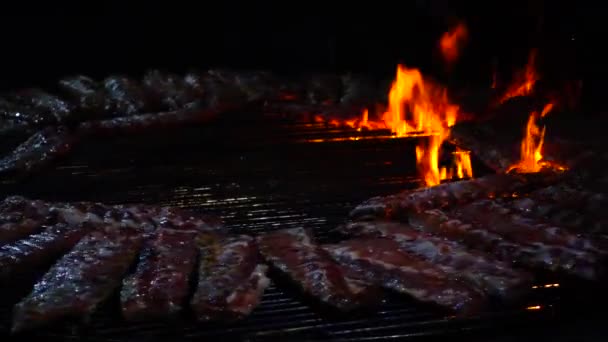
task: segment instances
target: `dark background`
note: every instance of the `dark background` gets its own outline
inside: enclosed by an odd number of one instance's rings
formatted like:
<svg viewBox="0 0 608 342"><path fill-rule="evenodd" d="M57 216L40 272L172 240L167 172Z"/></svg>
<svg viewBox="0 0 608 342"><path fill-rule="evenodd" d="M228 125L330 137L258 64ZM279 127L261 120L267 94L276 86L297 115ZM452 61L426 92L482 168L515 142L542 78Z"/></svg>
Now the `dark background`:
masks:
<svg viewBox="0 0 608 342"><path fill-rule="evenodd" d="M603 106L603 82L608 68L604 62L603 43L606 31L604 10L585 2L558 3L547 1L475 1L417 0L398 3L383 1L304 3L295 2L253 3L227 1L190 4L186 2L134 4L128 5L114 3L60 6L55 3L23 5L21 10L6 9L0 12L0 31L2 46L0 69L0 85L3 89L43 83L71 73L86 73L100 78L112 72L139 73L152 66L178 71L194 67L203 68L222 66L241 68L261 68L284 72L329 71L359 71L391 76L398 61L420 68L423 72L453 84L489 87L493 62L498 65L500 79L507 80L515 69L523 66L532 47L538 47L541 73L546 82L557 84L566 80L584 79L583 101L588 109L595 110ZM445 72L437 53L438 38L458 19L466 21L471 37L462 57L451 74Z"/></svg>

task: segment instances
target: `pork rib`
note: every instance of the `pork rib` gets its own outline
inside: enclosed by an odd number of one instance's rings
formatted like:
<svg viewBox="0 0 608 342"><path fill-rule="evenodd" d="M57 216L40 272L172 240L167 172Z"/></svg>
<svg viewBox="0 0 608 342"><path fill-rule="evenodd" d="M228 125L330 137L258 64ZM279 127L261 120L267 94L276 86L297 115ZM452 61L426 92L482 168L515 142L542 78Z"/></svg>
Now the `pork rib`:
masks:
<svg viewBox="0 0 608 342"><path fill-rule="evenodd" d="M34 134L24 142L18 146L9 154L0 160L0 173L6 173L19 171L24 172L29 172L46 164L60 156L67 154L70 150L75 140L75 136L71 134L68 128L64 126L58 126L56 127L48 127Z"/></svg>
<svg viewBox="0 0 608 342"><path fill-rule="evenodd" d="M19 196L9 196L0 203L0 245L10 243L28 236L41 230L43 225L47 222L50 211L48 205L41 201L32 200Z"/></svg>
<svg viewBox="0 0 608 342"><path fill-rule="evenodd" d="M503 236L493 232L486 226L461 221L450 214L437 209L412 214L410 218L410 224L418 229L452 240L460 241L470 248L490 253L500 260L507 262L513 262L523 267L553 271L558 271L588 279L594 279L598 277L598 271L597 260L587 258L589 254L577 250L530 241L526 243L520 243L509 240Z"/></svg>
<svg viewBox="0 0 608 342"><path fill-rule="evenodd" d="M252 237L242 235L228 238L222 241L215 241L201 237L198 242L200 249L200 262L197 288L190 305L198 320L203 321L221 319L229 320L242 318L247 315L257 306L264 291L269 284L269 280L265 275L267 267L261 263L255 241Z"/></svg>
<svg viewBox="0 0 608 342"><path fill-rule="evenodd" d="M86 318L95 311L96 307L110 295L114 290L120 286L122 278L134 261L140 249L142 240L140 235L133 231L122 229L103 232L95 232L82 239L69 253L64 256L36 283L32 292L15 306L13 321L13 332L19 331L49 324L64 318Z"/></svg>
<svg viewBox="0 0 608 342"><path fill-rule="evenodd" d="M533 218L546 220L554 224L559 225L579 233L604 234L608 233L608 216L605 212L604 208L608 205L608 197L602 193L584 190L575 188L566 184L560 184L537 190L525 196L509 201L500 202L501 204L523 215Z"/></svg>
<svg viewBox="0 0 608 342"><path fill-rule="evenodd" d="M508 298L516 296L526 283L531 282L531 275L526 272L514 269L511 265L500 261L488 254L468 249L463 244L445 239L426 233L416 231L407 224L391 221L367 221L349 223L341 227L342 232L348 235L368 237L381 237L393 240L399 244L400 250L417 256L431 263L453 278L461 279L488 294L504 298Z"/></svg>
<svg viewBox="0 0 608 342"><path fill-rule="evenodd" d="M401 251L398 243L393 240L381 238L364 238L345 241L339 244L324 246L342 266L348 270L348 276L361 281L372 283L397 292L409 295L418 300L425 302L431 302L455 311L465 313L471 313L480 307L482 298L478 292L451 278L445 273L434 265L412 255Z"/></svg>
<svg viewBox="0 0 608 342"><path fill-rule="evenodd" d="M138 264L135 272L123 280L121 295L122 312L124 317L129 320L137 320L145 318L155 318L172 316L181 311L189 290L189 281L196 262L196 250L194 240L197 231L165 229L159 229L145 245L140 255Z"/></svg>
<svg viewBox="0 0 608 342"><path fill-rule="evenodd" d="M464 221L474 223L485 226L490 231L501 235L512 241L519 243L538 243L542 244L575 249L587 254L593 259L608 253L608 250L600 246L589 238L572 233L565 229L560 227L546 224L532 219L528 219L514 213L507 208L494 201L488 200L477 201L454 210L455 217Z"/></svg>
<svg viewBox="0 0 608 342"><path fill-rule="evenodd" d="M349 310L359 306L367 295L368 289L357 282L352 282L346 275L344 271L332 258L326 250L313 242L310 232L302 228L297 228L268 233L258 238L261 253L274 267L286 274L308 294L317 298L321 301L343 310Z"/></svg>
<svg viewBox="0 0 608 342"><path fill-rule="evenodd" d="M41 267L47 266L57 258L67 252L77 244L84 236L88 234L91 230L88 226L72 227L62 224L59 224L47 227L39 233L32 235L27 238L0 247L0 281L5 282L9 282L24 275L29 276L32 271L39 271Z"/></svg>
<svg viewBox="0 0 608 342"><path fill-rule="evenodd" d="M554 182L558 177L550 175L543 176L537 175L519 175L494 174L475 179L452 182L428 188L404 191L398 194L384 197L375 197L358 206L349 214L352 219L377 218L406 218L409 212L416 212L436 208L446 208L484 198L492 197L511 196L515 193L529 190L530 188L539 187L545 184Z"/></svg>

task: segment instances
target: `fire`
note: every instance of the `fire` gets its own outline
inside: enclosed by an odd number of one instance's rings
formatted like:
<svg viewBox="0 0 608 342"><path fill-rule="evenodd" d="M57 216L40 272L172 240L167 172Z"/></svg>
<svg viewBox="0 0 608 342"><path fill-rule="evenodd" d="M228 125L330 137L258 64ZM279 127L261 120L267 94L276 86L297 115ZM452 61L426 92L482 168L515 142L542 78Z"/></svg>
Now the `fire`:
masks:
<svg viewBox="0 0 608 342"><path fill-rule="evenodd" d="M526 127L524 137L521 144L520 155L520 161L516 164L511 166L507 171L516 170L522 173L530 173L539 172L547 164L542 162L542 149L546 128L544 125L541 129L537 124L538 117L543 117L553 109L553 103L548 103L543 109L541 113L533 112L530 115Z"/></svg>
<svg viewBox="0 0 608 342"><path fill-rule="evenodd" d="M462 149L457 148L457 150L453 152L453 167L449 169L443 166L440 170L440 180L443 180L456 178L460 179L465 178L473 178L473 173L472 166L470 158L470 151L460 150Z"/></svg>
<svg viewBox="0 0 608 342"><path fill-rule="evenodd" d="M419 144L416 148L417 167L427 186L431 186L439 184L441 180L441 174L438 161L439 151L443 142L449 134L449 128L455 124L459 107L448 102L446 90L424 80L418 69L409 69L400 64L397 69L397 74L390 91L388 109L384 114L382 118L387 127L398 136L425 135L429 136L428 142Z"/></svg>
<svg viewBox="0 0 608 342"><path fill-rule="evenodd" d="M446 90L438 87L424 80L418 69L409 69L400 64L397 69L397 74L389 93L389 99L388 110L383 114L382 119L386 126L399 137L412 136L423 134L434 134L443 135L447 128L455 124L458 110L458 106L449 103Z"/></svg>
<svg viewBox="0 0 608 342"><path fill-rule="evenodd" d="M471 162L470 157L470 152L458 149L454 153L454 163L456 167L456 174L457 178L473 178L473 171Z"/></svg>
<svg viewBox="0 0 608 342"><path fill-rule="evenodd" d="M447 90L424 79L419 70L408 68L402 65L398 65L395 79L392 84L388 97L388 107L379 120L370 119L368 109L364 110L360 118L340 121L335 119L324 121L322 117L316 116L314 121L323 121L331 125L355 128L360 131L364 128L371 129L388 129L393 133L393 137L425 137L427 141L416 146L417 167L427 186L431 186L439 184L441 180L447 178L447 170L439 170L439 152L442 144L449 134L449 127L453 126L456 122L459 107L449 102L447 95ZM463 151L455 162L457 170L456 174L462 177L471 176L472 172L468 154Z"/></svg>
<svg viewBox="0 0 608 342"><path fill-rule="evenodd" d="M539 80L539 76L536 70L536 64L537 50L533 49L530 53L527 64L523 70L515 74L514 79L499 102L501 104L513 97L526 96L531 94L535 84Z"/></svg>
<svg viewBox="0 0 608 342"><path fill-rule="evenodd" d="M451 30L443 34L439 42L439 46L443 57L446 63L446 65L451 66L458 58L461 52L463 45L465 44L468 37L468 31L466 27L463 23L459 23L458 25Z"/></svg>

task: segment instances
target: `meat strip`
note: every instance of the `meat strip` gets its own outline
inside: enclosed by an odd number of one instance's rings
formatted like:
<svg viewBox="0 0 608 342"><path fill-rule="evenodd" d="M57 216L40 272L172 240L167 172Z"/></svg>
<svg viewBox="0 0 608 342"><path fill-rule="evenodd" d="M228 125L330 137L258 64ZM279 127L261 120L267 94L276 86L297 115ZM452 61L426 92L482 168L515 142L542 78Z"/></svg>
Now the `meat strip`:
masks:
<svg viewBox="0 0 608 342"><path fill-rule="evenodd" d="M11 98L15 103L29 107L39 112L44 118L45 123L64 123L68 121L73 109L69 103L54 95L48 93L40 89L24 89L12 95Z"/></svg>
<svg viewBox="0 0 608 342"><path fill-rule="evenodd" d="M66 98L70 100L81 116L78 121L100 117L104 114L105 98L104 92L101 84L86 76L80 75L66 78L59 81L58 87L66 97Z"/></svg>
<svg viewBox="0 0 608 342"><path fill-rule="evenodd" d="M232 320L241 318L248 315L259 303L264 290L269 286L269 280L265 274L268 267L261 263L256 244L254 239L248 236L241 235L227 238L222 241L211 241L205 238L199 238L200 264L199 268L197 289L191 301L190 305L198 320L203 321L222 319Z"/></svg>
<svg viewBox="0 0 608 342"><path fill-rule="evenodd" d="M566 184L560 184L535 191L525 196L517 198L512 201L503 201L501 204L523 215L528 217L546 220L554 224L559 225L578 233L604 234L608 234L608 216L604 209L608 204L608 198L605 194L581 189L575 188Z"/></svg>
<svg viewBox="0 0 608 342"><path fill-rule="evenodd" d="M46 325L65 318L88 318L95 310L98 305L111 295L120 285L123 277L135 260L141 246L141 236L132 230L112 230L105 232L95 232L82 239L69 253L64 256L36 283L32 292L15 306L13 321L13 331L15 332Z"/></svg>
<svg viewBox="0 0 608 342"><path fill-rule="evenodd" d="M184 78L176 74L166 72L162 72L158 70L151 70L145 74L142 82L146 90L150 95L150 97L158 100L159 104L163 110L175 110L183 107L189 103L196 100L195 95L191 90L190 86L186 82Z"/></svg>
<svg viewBox="0 0 608 342"><path fill-rule="evenodd" d="M21 279L24 275L29 276L31 272L38 271L42 268L49 265L56 259L66 253L72 248L86 235L92 230L88 226L72 227L63 224L58 224L46 227L40 232L32 235L24 239L0 247L0 281L5 282L13 281L17 278Z"/></svg>
<svg viewBox="0 0 608 342"><path fill-rule="evenodd" d="M287 275L303 289L305 293L317 298L321 301L342 310L350 310L359 306L368 294L367 288L361 286L359 282L353 282L346 276L345 272L332 258L326 250L313 242L310 232L302 228L297 228L268 233L258 238L261 253L268 262Z"/></svg>
<svg viewBox="0 0 608 342"><path fill-rule="evenodd" d="M594 279L598 277L598 260L588 258L590 254L568 248L544 244L532 241L528 243L520 243L509 240L503 236L493 232L486 226L460 221L449 213L434 209L412 214L409 223L416 228L448 239L462 242L470 248L486 252L505 262L513 262L519 266L536 269L543 269L551 271L558 271L588 279Z"/></svg>
<svg viewBox="0 0 608 342"><path fill-rule="evenodd" d="M592 259L608 253L608 250L600 246L589 238L572 233L565 229L557 226L545 224L536 220L525 218L512 212L507 208L494 201L488 200L481 200L459 208L454 211L455 217L464 221L474 223L485 226L490 231L501 235L512 241L519 243L537 243L575 249L589 254Z"/></svg>
<svg viewBox="0 0 608 342"><path fill-rule="evenodd" d="M0 203L0 245L7 244L18 240L24 238L41 230L43 225L47 223L50 211L48 206L43 201L32 201L20 196L9 196Z"/></svg>
<svg viewBox="0 0 608 342"><path fill-rule="evenodd" d="M380 237L390 239L398 243L401 251L415 255L433 264L452 278L461 279L488 294L504 298L511 298L516 296L532 279L531 275L524 271L514 269L510 264L499 261L494 257L485 253L468 249L461 243L444 239L433 235L417 231L408 225L403 223L390 221L366 221L349 223L341 227L341 231L347 235L369 237Z"/></svg>
<svg viewBox="0 0 608 342"><path fill-rule="evenodd" d="M60 126L56 127L48 127L34 134L24 142L18 146L9 154L0 160L0 173L19 172L30 172L43 166L59 157L67 154L71 149L75 138L66 126Z"/></svg>
<svg viewBox="0 0 608 342"><path fill-rule="evenodd" d="M206 109L200 108L197 103L192 103L190 107L174 111L142 114L114 118L101 120L95 120L82 123L79 128L79 133L83 135L98 134L117 134L123 132L139 131L155 127L161 127L191 123L207 122L217 117L217 115L226 108L216 108Z"/></svg>
<svg viewBox="0 0 608 342"><path fill-rule="evenodd" d="M527 175L493 174L481 178L452 182L428 188L404 191L398 194L382 197L375 197L356 207L350 214L351 218L357 219L378 218L407 218L408 212L416 212L436 208L446 208L484 198L509 196L535 188L557 181L560 176L550 175Z"/></svg>
<svg viewBox="0 0 608 342"><path fill-rule="evenodd" d="M135 272L123 280L123 286L121 292L121 303L123 316L128 320L138 320L146 318L160 318L173 316L181 311L188 295L190 278L195 266L197 253L195 243L196 231L176 230L163 228L156 231L151 239L147 241L140 255Z"/></svg>
<svg viewBox="0 0 608 342"><path fill-rule="evenodd" d="M425 261L413 255L401 251L398 243L393 240L381 238L364 238L350 240L334 245L330 245L325 247L331 254L348 272L349 277L381 286L399 293L407 294L420 301L434 303L454 311L465 313L471 313L480 307L482 298L476 291L453 279L432 264Z"/></svg>
<svg viewBox="0 0 608 342"><path fill-rule="evenodd" d="M128 116L145 112L149 104L144 90L136 81L120 75L107 77L103 82L105 90L106 101L105 110L110 116L117 117Z"/></svg>

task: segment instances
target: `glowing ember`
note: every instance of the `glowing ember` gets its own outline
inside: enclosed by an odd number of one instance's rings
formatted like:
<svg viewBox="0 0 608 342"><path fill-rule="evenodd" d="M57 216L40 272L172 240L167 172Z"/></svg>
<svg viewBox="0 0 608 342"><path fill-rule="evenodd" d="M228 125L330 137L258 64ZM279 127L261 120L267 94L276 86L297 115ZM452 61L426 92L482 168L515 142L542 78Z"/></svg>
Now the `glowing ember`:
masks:
<svg viewBox="0 0 608 342"><path fill-rule="evenodd" d="M530 95L536 82L539 80L539 76L536 70L536 62L537 50L535 49L530 52L530 53L527 65L526 65L525 69L516 73L513 80L511 84L507 89L504 95L498 103L503 103L509 99L514 97L525 96Z"/></svg>
<svg viewBox="0 0 608 342"><path fill-rule="evenodd" d="M451 30L443 34L439 42L439 46L446 65L451 66L458 58L461 52L462 48L467 41L468 33L466 26L462 23L460 23Z"/></svg>
<svg viewBox="0 0 608 342"><path fill-rule="evenodd" d="M553 108L553 104L549 102L543 109L540 115L536 112L531 113L527 123L524 137L521 144L520 157L520 161L516 164L510 167L507 171L516 170L522 173L529 173L538 172L547 164L542 162L542 149L546 128L546 127L539 128L536 122L539 116L542 118Z"/></svg>

